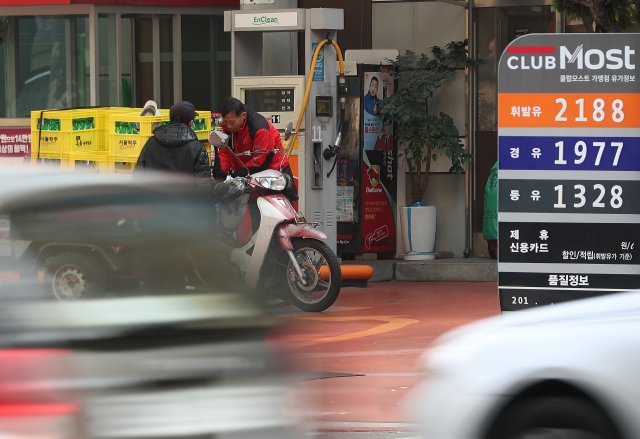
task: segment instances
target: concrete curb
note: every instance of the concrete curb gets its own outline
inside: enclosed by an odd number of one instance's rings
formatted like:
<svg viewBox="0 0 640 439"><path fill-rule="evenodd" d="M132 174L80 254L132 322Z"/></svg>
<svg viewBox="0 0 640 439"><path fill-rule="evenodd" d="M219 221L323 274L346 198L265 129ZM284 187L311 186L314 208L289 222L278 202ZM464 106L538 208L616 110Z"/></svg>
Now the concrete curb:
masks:
<svg viewBox="0 0 640 439"><path fill-rule="evenodd" d="M396 280L401 281L497 281L497 261L489 258L447 258L424 261L384 260L343 261L343 264L359 264L372 266L374 270L374 277L369 281L376 282Z"/></svg>

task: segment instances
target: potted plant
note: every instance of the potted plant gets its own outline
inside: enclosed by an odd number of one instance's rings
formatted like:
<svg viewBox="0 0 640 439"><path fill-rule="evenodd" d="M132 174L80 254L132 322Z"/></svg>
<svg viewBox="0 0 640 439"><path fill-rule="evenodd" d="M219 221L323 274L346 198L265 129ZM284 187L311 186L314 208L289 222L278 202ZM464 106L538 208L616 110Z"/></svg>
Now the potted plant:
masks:
<svg viewBox="0 0 640 439"><path fill-rule="evenodd" d="M448 172L459 173L464 172L464 166L471 158L460 138L459 132L451 116L442 112L436 115L430 113L430 103L439 89L454 78L457 71L465 69L474 63L468 56L468 40L450 42L444 48L436 46L431 48L430 54L419 54L409 50L392 61L395 67L398 89L394 94L383 99L379 104L379 111L383 119L394 121L396 129L395 137L399 143L409 171L411 184L411 207L422 207L422 201L428 185L431 161L436 159L436 152L440 152L450 159L452 164ZM408 251L408 259L425 259L434 257L433 248L435 241L435 206L425 216L418 219L410 212L403 211L403 235L405 235L405 247ZM434 230L426 233L427 246L431 249L416 249L412 242L412 238L419 237L420 233L411 233L406 226L412 222L423 225L428 219L432 219Z"/></svg>

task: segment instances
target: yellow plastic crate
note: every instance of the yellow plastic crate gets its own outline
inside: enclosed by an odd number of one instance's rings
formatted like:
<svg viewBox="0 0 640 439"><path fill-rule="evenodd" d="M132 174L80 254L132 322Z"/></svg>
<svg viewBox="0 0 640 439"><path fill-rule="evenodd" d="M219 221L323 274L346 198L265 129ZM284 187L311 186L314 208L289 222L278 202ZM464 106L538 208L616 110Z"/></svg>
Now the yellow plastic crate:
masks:
<svg viewBox="0 0 640 439"><path fill-rule="evenodd" d="M210 110L196 110L198 117L194 120L194 124L193 129L197 137L201 141L207 141L209 136L212 129L212 114ZM162 115L170 115L170 109L160 109Z"/></svg>
<svg viewBox="0 0 640 439"><path fill-rule="evenodd" d="M135 113L124 113L110 114L108 118L108 152L110 156L136 161L140 152L145 143L152 135L154 129L159 125L169 121L168 112L163 112L163 116L139 116L139 112Z"/></svg>
<svg viewBox="0 0 640 439"><path fill-rule="evenodd" d="M161 109L162 116L139 116L139 111L135 112L110 114L107 119L108 131L108 151L109 155L125 159L137 159L142 148L146 142L153 134L153 130L159 125L169 123L169 109ZM198 139L202 141L207 141L211 130L211 115L210 111L198 111L199 115L194 122L194 131Z"/></svg>
<svg viewBox="0 0 640 439"><path fill-rule="evenodd" d="M46 154L56 154L61 157L67 154L85 154L93 157L98 153L106 161L108 154L108 146L106 134L106 120L109 114L139 111L139 109L120 107L102 107L98 108L82 109L31 111L31 128L32 150Z"/></svg>
<svg viewBox="0 0 640 439"><path fill-rule="evenodd" d="M81 154L76 155L71 153L67 158L67 168L75 170L105 172L110 172L110 164L108 156L103 157L102 155L96 156L89 156Z"/></svg>
<svg viewBox="0 0 640 439"><path fill-rule="evenodd" d="M211 110L196 110L199 116L194 120L194 124L193 129L197 137L201 141L207 141L209 137L210 133L212 129L212 125Z"/></svg>
<svg viewBox="0 0 640 439"><path fill-rule="evenodd" d="M52 154L42 153L38 156L36 152L32 150L31 159L31 164L37 166L42 166L58 168L66 169L69 167L68 156L65 154L61 155L57 154Z"/></svg>
<svg viewBox="0 0 640 439"><path fill-rule="evenodd" d="M138 159L133 159L133 160L120 157L118 158L111 157L109 161L108 168L109 172L120 174L129 174L133 172L135 168L135 165Z"/></svg>
<svg viewBox="0 0 640 439"><path fill-rule="evenodd" d="M50 111L31 111L31 120L32 149L39 153L64 155L72 152L95 152L105 147L101 143L100 130L104 128L100 126L99 112L94 110L52 110Z"/></svg>

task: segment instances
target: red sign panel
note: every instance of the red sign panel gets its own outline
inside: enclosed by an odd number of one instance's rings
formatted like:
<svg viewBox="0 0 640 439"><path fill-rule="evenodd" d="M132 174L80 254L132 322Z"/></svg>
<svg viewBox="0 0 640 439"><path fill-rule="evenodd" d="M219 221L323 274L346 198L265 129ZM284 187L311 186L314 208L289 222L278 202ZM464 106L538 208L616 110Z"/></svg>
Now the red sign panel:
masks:
<svg viewBox="0 0 640 439"><path fill-rule="evenodd" d="M362 186L362 230L363 244L361 251L366 253L371 252L391 252L395 251L395 239L396 231L394 215L394 210L388 194L382 180L386 173L381 173L381 169L379 165L368 165L362 162L362 174L361 178Z"/></svg>
<svg viewBox="0 0 640 439"><path fill-rule="evenodd" d="M101 5L116 5L139 6L163 6L186 7L239 7L239 0L0 0L0 6L27 6L50 5L90 4Z"/></svg>
<svg viewBox="0 0 640 439"><path fill-rule="evenodd" d="M13 157L26 157L30 156L31 132L29 127L22 128L8 128L0 127L0 158Z"/></svg>

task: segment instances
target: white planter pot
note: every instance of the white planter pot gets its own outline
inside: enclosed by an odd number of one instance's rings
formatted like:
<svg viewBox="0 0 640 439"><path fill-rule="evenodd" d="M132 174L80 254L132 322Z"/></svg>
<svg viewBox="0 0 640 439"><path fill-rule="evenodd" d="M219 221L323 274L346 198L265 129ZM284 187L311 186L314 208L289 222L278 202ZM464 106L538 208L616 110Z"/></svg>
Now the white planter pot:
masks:
<svg viewBox="0 0 640 439"><path fill-rule="evenodd" d="M406 253L402 255L405 260L420 260L435 259L436 254L433 252L435 244L436 230L436 214L437 210L435 206L410 206L401 208L401 218L402 236Z"/></svg>

